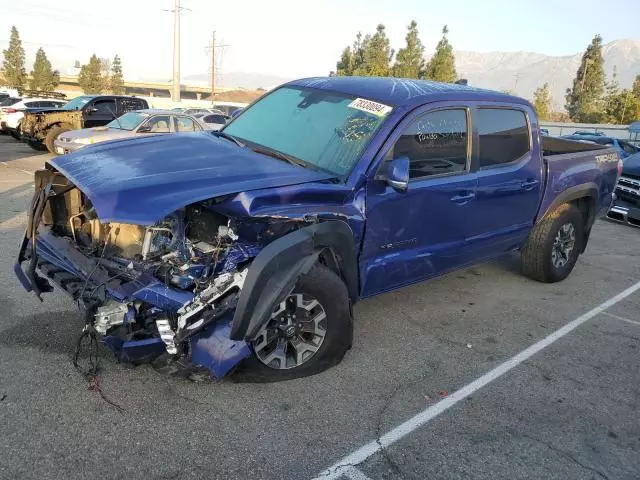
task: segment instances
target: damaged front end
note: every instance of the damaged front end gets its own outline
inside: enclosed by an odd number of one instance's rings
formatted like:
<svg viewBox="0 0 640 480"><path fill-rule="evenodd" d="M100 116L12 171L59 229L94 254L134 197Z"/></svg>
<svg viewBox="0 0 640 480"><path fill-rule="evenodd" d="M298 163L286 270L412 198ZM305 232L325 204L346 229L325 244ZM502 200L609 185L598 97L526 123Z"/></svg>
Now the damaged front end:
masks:
<svg viewBox="0 0 640 480"><path fill-rule="evenodd" d="M205 368L220 379L251 353L250 341L258 322L270 313L271 304L290 292L297 277L308 266L298 265L284 276L272 265L275 287L261 291L258 298L240 299L246 282L257 283L250 273L251 262L273 241L310 224L304 220L263 218L259 219L228 217L216 211L216 199L200 202L181 208L153 225L136 225L112 222L102 224L88 197L62 174L52 169L36 171L36 192L29 211L28 222L14 271L25 288L39 296L57 287L66 292L77 304L86 320L121 361L136 363L154 361L161 356L174 364L194 368ZM317 260L306 253L306 263Z"/></svg>

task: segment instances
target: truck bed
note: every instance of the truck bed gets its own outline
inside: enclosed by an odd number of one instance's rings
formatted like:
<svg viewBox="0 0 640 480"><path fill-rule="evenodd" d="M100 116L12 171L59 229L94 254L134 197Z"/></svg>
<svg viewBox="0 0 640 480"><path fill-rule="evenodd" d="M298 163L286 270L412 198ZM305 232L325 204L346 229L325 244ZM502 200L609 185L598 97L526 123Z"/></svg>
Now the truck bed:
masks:
<svg viewBox="0 0 640 480"><path fill-rule="evenodd" d="M595 202L595 209L594 213L598 216L604 215L610 205L617 181L619 156L615 149L595 144L550 137L541 137L544 169L543 175L545 187L541 204L536 221L542 218L549 209L555 203L572 200L572 193L587 190Z"/></svg>

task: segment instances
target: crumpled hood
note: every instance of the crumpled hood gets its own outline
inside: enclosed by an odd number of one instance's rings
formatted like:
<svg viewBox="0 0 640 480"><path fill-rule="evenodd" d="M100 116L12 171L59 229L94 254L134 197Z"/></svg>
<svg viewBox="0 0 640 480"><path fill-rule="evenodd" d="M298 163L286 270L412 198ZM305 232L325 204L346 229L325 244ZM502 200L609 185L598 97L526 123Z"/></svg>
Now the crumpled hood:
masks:
<svg viewBox="0 0 640 480"><path fill-rule="evenodd" d="M640 176L640 152L635 154L631 155L625 159L623 159L623 169L622 174L632 175L636 176Z"/></svg>
<svg viewBox="0 0 640 480"><path fill-rule="evenodd" d="M207 132L193 134L167 135L110 141L89 146L74 153L52 159L48 163L63 174L91 200L101 221L151 225L178 209L195 202L224 195L258 189L278 187L334 178L330 174L304 168L239 147L227 140L215 137Z"/></svg>

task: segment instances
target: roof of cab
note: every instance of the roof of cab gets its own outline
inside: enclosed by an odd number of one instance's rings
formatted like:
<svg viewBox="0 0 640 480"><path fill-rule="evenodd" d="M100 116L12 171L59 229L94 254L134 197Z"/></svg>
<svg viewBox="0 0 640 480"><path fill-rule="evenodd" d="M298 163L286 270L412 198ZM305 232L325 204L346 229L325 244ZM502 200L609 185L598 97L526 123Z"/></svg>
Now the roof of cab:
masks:
<svg viewBox="0 0 640 480"><path fill-rule="evenodd" d="M334 76L332 77L318 77L295 80L286 84L295 86L326 90L364 98L393 106L411 108L429 102L445 100L493 101L524 104L530 106L527 100L504 93L464 85L409 79L385 77Z"/></svg>

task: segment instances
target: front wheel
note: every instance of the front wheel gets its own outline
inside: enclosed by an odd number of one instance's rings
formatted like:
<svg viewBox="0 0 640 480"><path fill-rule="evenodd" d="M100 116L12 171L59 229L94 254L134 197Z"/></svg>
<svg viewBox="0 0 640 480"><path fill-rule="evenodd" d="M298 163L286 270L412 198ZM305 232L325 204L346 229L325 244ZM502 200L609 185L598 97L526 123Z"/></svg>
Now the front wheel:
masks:
<svg viewBox="0 0 640 480"><path fill-rule="evenodd" d="M15 130L10 130L9 132L14 139L19 140L21 139L21 124L18 124Z"/></svg>
<svg viewBox="0 0 640 480"><path fill-rule="evenodd" d="M253 355L242 363L232 378L237 381L262 382L279 381L313 375L339 363L352 344L353 324L348 294L345 284L333 271L318 263L305 275L300 278L292 293L274 308L270 319L254 340L250 343Z"/></svg>
<svg viewBox="0 0 640 480"><path fill-rule="evenodd" d="M62 124L60 125L55 125L50 128L47 133L44 142L48 151L53 154L58 155L55 149L54 143L60 134L64 132L73 130L73 126L66 124Z"/></svg>
<svg viewBox="0 0 640 480"><path fill-rule="evenodd" d="M577 261L584 237L584 220L582 214L575 205L567 203L559 206L534 227L521 251L521 259L523 271L525 275L535 280L547 283L557 282L566 278L572 271Z"/></svg>

